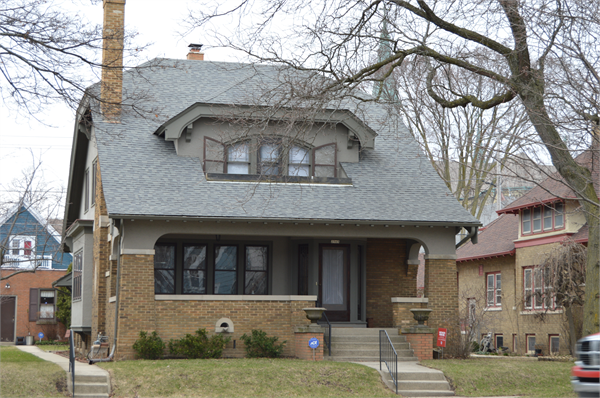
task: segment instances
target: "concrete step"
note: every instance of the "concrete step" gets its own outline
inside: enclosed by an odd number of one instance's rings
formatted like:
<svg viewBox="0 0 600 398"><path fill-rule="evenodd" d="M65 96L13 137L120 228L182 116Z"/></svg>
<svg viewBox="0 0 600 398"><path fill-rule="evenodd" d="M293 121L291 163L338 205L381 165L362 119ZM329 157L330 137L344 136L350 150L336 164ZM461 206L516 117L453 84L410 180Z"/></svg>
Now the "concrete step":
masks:
<svg viewBox="0 0 600 398"><path fill-rule="evenodd" d="M323 358L326 360L344 362L378 362L379 358L378 354L369 356L358 357L354 355L350 356L335 356L337 355L328 356L326 351ZM398 357L398 362L413 362L417 361L417 357Z"/></svg>
<svg viewBox="0 0 600 398"><path fill-rule="evenodd" d="M446 378L442 372L398 372L398 381L414 381L435 380L440 380L446 382Z"/></svg>
<svg viewBox="0 0 600 398"><path fill-rule="evenodd" d="M109 379L103 375L85 374L75 375L75 397L86 398L108 398L110 391ZM73 393L71 374L67 371L67 386L69 393Z"/></svg>
<svg viewBox="0 0 600 398"><path fill-rule="evenodd" d="M108 383L108 377L104 375L86 374L81 375L76 373L75 378L75 382L76 384L80 382L83 383Z"/></svg>
<svg viewBox="0 0 600 398"><path fill-rule="evenodd" d="M76 393L74 396L74 398L109 398L109 394L80 394L76 392Z"/></svg>
<svg viewBox="0 0 600 398"><path fill-rule="evenodd" d="M357 342L340 341L336 340L332 340L332 349L337 349L335 348L343 349L348 347L353 348L357 347L357 345L364 349L370 349L379 351L379 342L369 342L357 344ZM401 350L410 349L410 344L407 342L393 342L393 345L396 350Z"/></svg>
<svg viewBox="0 0 600 398"><path fill-rule="evenodd" d="M379 344L379 336L364 336L356 335L358 336L350 335L338 336L332 335L331 338L332 342L345 342L368 343L375 343ZM395 336L389 338L393 344L399 343L403 343L407 342L407 341L405 336Z"/></svg>
<svg viewBox="0 0 600 398"><path fill-rule="evenodd" d="M350 348L352 347L340 348L332 348L332 356L352 356L361 357L368 356L370 357L377 356L379 361L379 349L366 349L362 347ZM404 349L400 350L396 350L398 358L403 357L414 357L414 351L411 349Z"/></svg>
<svg viewBox="0 0 600 398"><path fill-rule="evenodd" d="M421 381L417 380L406 381L398 380L398 389L404 391L419 391L423 390L436 391L451 391L449 384L446 380L425 380Z"/></svg>
<svg viewBox="0 0 600 398"><path fill-rule="evenodd" d="M75 382L75 392L79 394L79 393L84 394L104 394L104 393L108 394L108 385L105 383L81 383Z"/></svg>
<svg viewBox="0 0 600 398"><path fill-rule="evenodd" d="M379 336L379 330L386 330L389 336L398 335L398 329L394 328L380 328L382 329L374 328L332 328L332 335L337 336L350 335L373 336Z"/></svg>
<svg viewBox="0 0 600 398"><path fill-rule="evenodd" d="M448 391L426 390L398 390L398 394L404 397L424 397L453 396L455 395L454 391Z"/></svg>

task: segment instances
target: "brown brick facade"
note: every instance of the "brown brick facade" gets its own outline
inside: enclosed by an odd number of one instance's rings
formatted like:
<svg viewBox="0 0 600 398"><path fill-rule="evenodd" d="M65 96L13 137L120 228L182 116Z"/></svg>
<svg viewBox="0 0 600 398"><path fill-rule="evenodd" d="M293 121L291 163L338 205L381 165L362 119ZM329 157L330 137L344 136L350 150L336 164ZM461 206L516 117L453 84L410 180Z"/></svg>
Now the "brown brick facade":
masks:
<svg viewBox="0 0 600 398"><path fill-rule="evenodd" d="M432 309L429 319L428 326L436 329L442 327L451 329L458 319L458 297L457 274L456 260L452 259L430 259L426 257L425 269L426 267L425 283L428 301L428 308Z"/></svg>
<svg viewBox="0 0 600 398"><path fill-rule="evenodd" d="M102 223L102 219L107 219L107 214L106 205L102 188L102 183L99 163L97 163L96 172L95 211L93 238L93 283L92 306L92 335L95 340L98 332L110 335L114 332L106 329L106 305L108 298L108 281L105 274L109 269L109 256L110 244L107 239L108 237L108 222Z"/></svg>
<svg viewBox="0 0 600 398"><path fill-rule="evenodd" d="M391 297L416 297L417 290L416 285L417 265L406 266L406 242L401 239L371 239L367 240L366 273L367 319L373 318L373 327L393 327L393 309L391 301Z"/></svg>
<svg viewBox="0 0 600 398"><path fill-rule="evenodd" d="M414 354L418 359L420 361L431 359L433 359L433 341L436 336L432 333L403 333L414 352Z"/></svg>
<svg viewBox="0 0 600 398"><path fill-rule="evenodd" d="M299 358L299 359L308 360L322 361L324 356L324 344L323 333L295 333L295 356ZM310 348L308 343L311 338L315 338L319 340L319 347L315 349Z"/></svg>

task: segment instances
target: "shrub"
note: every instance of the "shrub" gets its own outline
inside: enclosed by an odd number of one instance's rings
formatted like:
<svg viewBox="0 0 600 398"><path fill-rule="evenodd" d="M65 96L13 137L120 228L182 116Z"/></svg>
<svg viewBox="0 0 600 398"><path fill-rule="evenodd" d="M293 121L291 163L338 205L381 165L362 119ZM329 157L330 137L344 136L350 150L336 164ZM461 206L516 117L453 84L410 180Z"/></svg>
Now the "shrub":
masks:
<svg viewBox="0 0 600 398"><path fill-rule="evenodd" d="M133 348L136 352L138 357L144 359L161 359L164 353L165 344L154 330L150 336L146 333L148 332L140 331L139 338L134 342Z"/></svg>
<svg viewBox="0 0 600 398"><path fill-rule="evenodd" d="M182 355L187 358L196 359L218 358L221 357L224 346L232 339L229 337L224 337L220 334L214 335L209 338L205 329L198 329L194 335L190 334L186 334L185 337L179 340L171 340L168 345L170 353L173 355Z"/></svg>
<svg viewBox="0 0 600 398"><path fill-rule="evenodd" d="M244 334L239 338L244 342L246 351L247 357L252 358L279 358L287 341L277 344L278 336L268 337L265 331L259 330L252 330L252 335L250 336Z"/></svg>

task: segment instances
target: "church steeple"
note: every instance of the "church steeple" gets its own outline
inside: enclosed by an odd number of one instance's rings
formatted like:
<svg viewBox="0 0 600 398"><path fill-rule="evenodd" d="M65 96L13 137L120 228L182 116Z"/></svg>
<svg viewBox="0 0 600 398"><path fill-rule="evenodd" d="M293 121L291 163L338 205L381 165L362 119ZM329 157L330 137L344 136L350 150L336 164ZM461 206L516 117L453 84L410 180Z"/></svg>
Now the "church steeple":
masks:
<svg viewBox="0 0 600 398"><path fill-rule="evenodd" d="M386 102L399 102L399 98L397 92L396 81L392 73L383 80L381 81L376 81L373 87L372 95ZM384 17L382 23L382 28L379 41L378 58L377 63L382 62L388 59L392 56L391 37L388 28L388 12L386 7L384 10ZM391 67L390 65L386 65L379 70L374 77L382 77L386 75Z"/></svg>

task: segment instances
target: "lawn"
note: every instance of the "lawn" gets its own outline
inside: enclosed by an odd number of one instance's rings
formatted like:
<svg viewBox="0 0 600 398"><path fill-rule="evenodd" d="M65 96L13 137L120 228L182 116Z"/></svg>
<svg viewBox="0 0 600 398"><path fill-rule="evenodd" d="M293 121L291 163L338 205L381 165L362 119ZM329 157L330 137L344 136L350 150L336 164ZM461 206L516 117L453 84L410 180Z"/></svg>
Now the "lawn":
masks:
<svg viewBox="0 0 600 398"><path fill-rule="evenodd" d="M15 347L7 346L0 347L0 397L66 397L66 372L57 365L43 360L33 355L19 350Z"/></svg>
<svg viewBox="0 0 600 398"><path fill-rule="evenodd" d="M570 372L573 362L532 361L507 358L479 358L463 360L433 360L423 361L422 364L429 367L442 370L455 389L456 396L497 396L501 395L510 396L515 395L531 397L577 397L572 389L570 381Z"/></svg>
<svg viewBox="0 0 600 398"><path fill-rule="evenodd" d="M98 364L111 373L114 397L283 397L353 397L392 397L396 396L381 382L380 374L375 370L358 364L330 362L317 362L288 359L215 359L211 360L151 360L123 361Z"/></svg>

